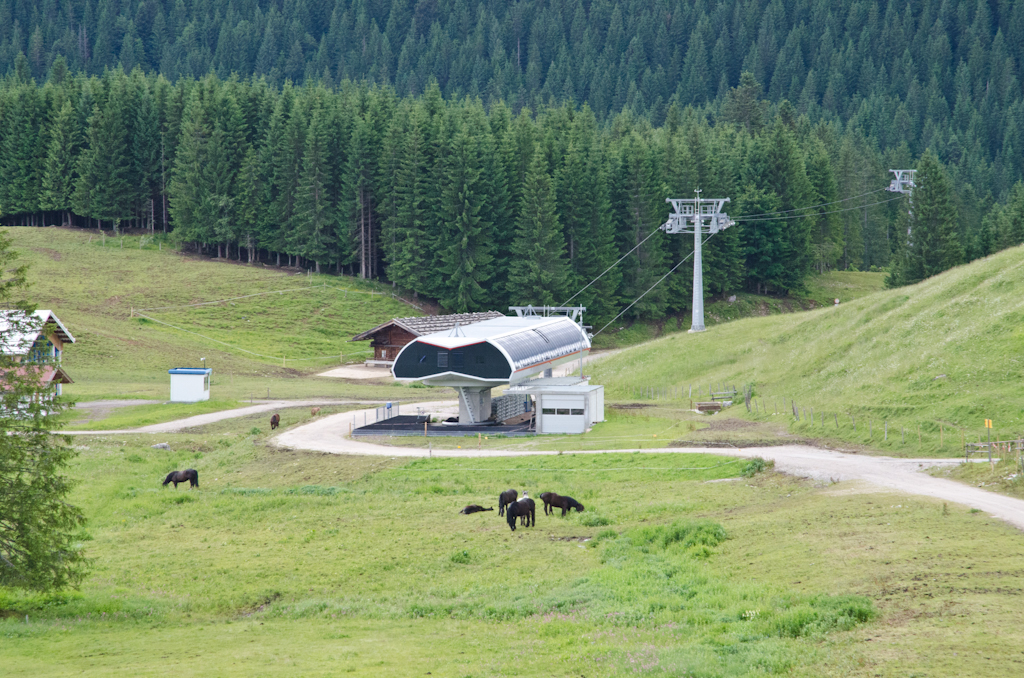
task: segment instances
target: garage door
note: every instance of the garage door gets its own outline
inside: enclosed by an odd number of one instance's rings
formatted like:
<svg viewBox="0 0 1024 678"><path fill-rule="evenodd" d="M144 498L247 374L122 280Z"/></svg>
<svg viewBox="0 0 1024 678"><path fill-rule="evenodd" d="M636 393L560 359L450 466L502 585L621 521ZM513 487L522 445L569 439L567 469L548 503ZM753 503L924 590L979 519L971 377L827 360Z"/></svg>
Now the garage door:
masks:
<svg viewBox="0 0 1024 678"><path fill-rule="evenodd" d="M541 433L584 433L586 426L586 422L584 406L585 397L546 396L542 398L541 411Z"/></svg>

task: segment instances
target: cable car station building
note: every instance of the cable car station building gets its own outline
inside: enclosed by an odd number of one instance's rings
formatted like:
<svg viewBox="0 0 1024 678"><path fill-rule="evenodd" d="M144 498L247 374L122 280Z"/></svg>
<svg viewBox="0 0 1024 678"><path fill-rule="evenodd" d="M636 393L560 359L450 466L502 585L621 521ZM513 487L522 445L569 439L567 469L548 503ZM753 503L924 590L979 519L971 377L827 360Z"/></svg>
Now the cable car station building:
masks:
<svg viewBox="0 0 1024 678"><path fill-rule="evenodd" d="M396 380L455 388L459 398L458 427L479 426L502 418L491 413L507 409L509 403L531 407L531 395L537 402L536 433L582 433L595 422L603 421L603 387L589 385L583 377L551 378L551 368L583 359L590 352L591 342L586 330L569 315L538 315L532 307L513 307L518 316L503 316L418 337L403 347L397 356L392 370ZM500 406L491 395L492 388L511 385ZM573 311L556 307L550 311Z"/></svg>

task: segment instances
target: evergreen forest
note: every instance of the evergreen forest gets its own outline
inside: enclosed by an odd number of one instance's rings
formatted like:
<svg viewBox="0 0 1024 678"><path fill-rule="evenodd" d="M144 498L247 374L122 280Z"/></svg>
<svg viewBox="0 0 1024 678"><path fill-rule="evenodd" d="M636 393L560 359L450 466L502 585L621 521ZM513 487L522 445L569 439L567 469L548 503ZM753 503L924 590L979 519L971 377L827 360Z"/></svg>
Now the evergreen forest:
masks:
<svg viewBox="0 0 1024 678"><path fill-rule="evenodd" d="M611 318L690 253L693 238L656 232L669 213L666 197L730 197L726 210L738 223L705 243L705 286L712 293L797 291L813 270L886 268L893 286L909 283L1024 240L1024 97L1018 75L1024 60L1024 1L882 3L870 0L680 2L669 0L374 1L250 0L0 0L0 216L9 224L68 223L87 228L152 228L213 256L347 273L384 280L458 311L502 307L507 303L561 303L620 258L623 263L576 297L594 319ZM691 269L685 264L629 310L632 317L657 318L687 310ZM918 170L913 200L885 190L894 168Z"/></svg>

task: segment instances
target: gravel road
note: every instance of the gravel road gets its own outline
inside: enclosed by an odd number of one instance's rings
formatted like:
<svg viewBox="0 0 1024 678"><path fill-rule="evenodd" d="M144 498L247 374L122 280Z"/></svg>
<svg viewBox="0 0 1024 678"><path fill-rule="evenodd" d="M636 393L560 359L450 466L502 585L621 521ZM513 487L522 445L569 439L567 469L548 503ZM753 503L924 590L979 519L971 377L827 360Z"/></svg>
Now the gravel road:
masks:
<svg viewBox="0 0 1024 678"><path fill-rule="evenodd" d="M360 403L365 401L339 400L321 400L278 400L265 402L251 406L200 415L163 423L146 426L134 429L127 429L103 431L81 431L71 430L61 431L62 434L75 435L93 435L135 433L168 433L229 419L236 418L288 408L326 406L332 405ZM140 401L134 401L136 405Z"/></svg>
<svg viewBox="0 0 1024 678"><path fill-rule="evenodd" d="M990 492L954 481L930 476L924 471L933 467L956 466L960 459L905 459L838 452L799 445L742 449L696 448L643 449L644 453L697 452L728 456L751 457L757 456L775 461L775 469L791 475L825 480L866 482L877 488L932 497L979 509L1024 531L1024 501ZM428 452L422 448L382 446L349 437L350 425L362 425L364 415L373 418L373 409L331 415L288 430L271 439L271 443L281 447L339 454L374 455L393 457L424 457ZM557 451L493 450L466 449L433 449L433 457L484 457L552 455ZM457 401L439 401L412 405L432 414L450 416L457 408ZM597 450L593 451L577 451L572 454L587 454L609 452L628 452L634 450Z"/></svg>

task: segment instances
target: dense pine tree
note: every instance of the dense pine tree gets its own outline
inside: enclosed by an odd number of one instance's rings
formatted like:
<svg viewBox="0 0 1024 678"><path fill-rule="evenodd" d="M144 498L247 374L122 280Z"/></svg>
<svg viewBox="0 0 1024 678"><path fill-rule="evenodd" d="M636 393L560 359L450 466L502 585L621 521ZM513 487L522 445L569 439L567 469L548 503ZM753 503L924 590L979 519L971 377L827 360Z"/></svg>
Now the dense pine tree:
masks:
<svg viewBox="0 0 1024 678"><path fill-rule="evenodd" d="M76 176L75 171L81 140L78 117L70 101L65 99L50 129L50 140L43 169L41 207L46 210L55 210L63 213L62 222L69 223L73 204Z"/></svg>
<svg viewBox="0 0 1024 678"><path fill-rule="evenodd" d="M511 247L512 257L508 280L509 299L516 305L557 305L566 294L567 270L564 240L556 209L555 196L543 151L538 147L526 173L516 226L516 235Z"/></svg>
<svg viewBox="0 0 1024 678"><path fill-rule="evenodd" d="M482 217L486 184L483 178L477 138L473 138L467 126L463 125L452 138L450 152L444 161L445 172L439 209L443 238L439 245L439 270L445 276L437 295L443 305L457 312L484 310L491 305L487 286L493 275L493 225Z"/></svg>
<svg viewBox="0 0 1024 678"><path fill-rule="evenodd" d="M912 284L962 263L964 256L964 248L957 232L958 213L952 197L952 187L949 179L938 160L932 153L925 153L918 166L906 220L907 230L900 234L901 245L898 257L886 282L890 286Z"/></svg>

